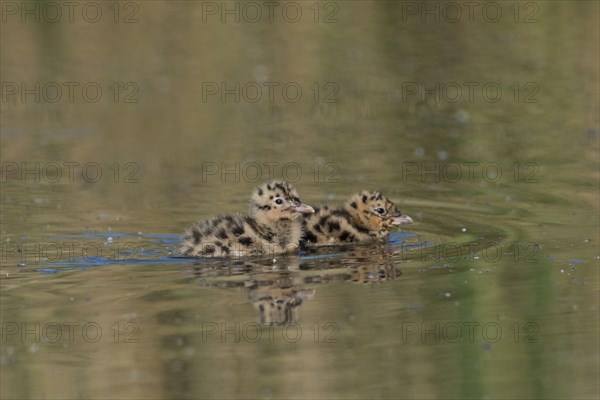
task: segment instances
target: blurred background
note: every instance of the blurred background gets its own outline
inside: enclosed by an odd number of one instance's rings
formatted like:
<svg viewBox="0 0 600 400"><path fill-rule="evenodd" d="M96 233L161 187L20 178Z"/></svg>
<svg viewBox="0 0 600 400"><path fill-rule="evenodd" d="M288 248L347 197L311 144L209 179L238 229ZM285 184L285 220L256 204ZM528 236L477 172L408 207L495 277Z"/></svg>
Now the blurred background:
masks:
<svg viewBox="0 0 600 400"><path fill-rule="evenodd" d="M151 1L91 2L1 1L1 146L2 398L318 398L594 398L598 397L599 123L599 4L586 1L456 2L380 1L250 2ZM294 183L306 204L341 203L353 192L364 189L382 190L416 221L396 241L427 246L487 241L502 249L499 256L434 257L385 255L398 274L383 282L311 284L297 271L291 277L315 293L304 301L298 321L305 335L299 343L281 339L281 327L274 328L276 339L248 340L206 335L215 325L258 322L247 287L198 277L215 266L175 262L178 235L194 221L219 214L245 212L252 188L273 177ZM464 322L499 325L504 333L494 341L479 332L469 341ZM370 268L381 260L343 254L334 268ZM285 262L291 270L322 270L330 267L298 256ZM77 330L90 321L102 328L102 341L82 340ZM336 343L313 339L328 322L337 329ZM461 340L448 340L448 323L463 327ZM64 323L79 322L74 341L69 339ZM257 281L255 275L231 273L224 278ZM54 322L63 327L62 336L56 338ZM434 334L421 336L423 322ZM123 342L128 333L136 342Z"/></svg>

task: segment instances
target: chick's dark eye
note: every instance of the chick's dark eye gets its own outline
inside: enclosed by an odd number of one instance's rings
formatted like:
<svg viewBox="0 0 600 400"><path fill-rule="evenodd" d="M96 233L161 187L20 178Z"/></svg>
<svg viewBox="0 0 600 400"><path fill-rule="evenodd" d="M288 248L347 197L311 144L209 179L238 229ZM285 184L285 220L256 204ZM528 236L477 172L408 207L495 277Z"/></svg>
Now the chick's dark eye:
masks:
<svg viewBox="0 0 600 400"><path fill-rule="evenodd" d="M275 198L275 203L279 205L283 204L284 201L282 200L284 199L278 198L276 200Z"/></svg>
<svg viewBox="0 0 600 400"><path fill-rule="evenodd" d="M385 209L380 207L381 208L376 208L375 211L380 214L384 214L385 213Z"/></svg>

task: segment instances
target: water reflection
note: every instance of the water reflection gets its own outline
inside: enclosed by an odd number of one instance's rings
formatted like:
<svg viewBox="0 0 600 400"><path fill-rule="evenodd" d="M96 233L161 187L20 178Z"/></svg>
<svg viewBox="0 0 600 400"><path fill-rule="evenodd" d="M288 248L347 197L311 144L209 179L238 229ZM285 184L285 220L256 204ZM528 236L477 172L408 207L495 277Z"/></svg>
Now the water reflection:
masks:
<svg viewBox="0 0 600 400"><path fill-rule="evenodd" d="M598 131L598 34L598 1L489 2L504 11L496 23L481 18L482 2L472 22L465 7L460 22L436 21L434 15L402 17L410 2L366 1L337 2L339 23L324 23L325 8L314 23L314 2L298 3L305 11L303 20L251 23L202 22L204 2L139 1L138 23L113 23L114 11L131 11L102 2L102 22L68 21L65 6L61 23L35 22L35 12L3 14L0 63L5 99L0 108L2 177L0 195L0 288L3 337L0 354L1 398L598 398L598 392ZM177 238L190 221L245 209L248 190L270 178L267 165L273 165L273 178L293 178L306 203L341 202L350 192L380 188L418 222L409 229L414 236L379 247L330 249L246 266L174 258ZM442 329L406 337L403 327L462 327L471 322L501 326L504 335L494 343L489 336L449 338ZM234 88L274 81L277 89L274 100L264 93L258 102L232 94L203 97L203 86ZM210 334L219 324L272 328L275 339L235 341L235 335ZM474 163L502 166L499 180L487 177L438 173ZM42 328L79 322L73 342L65 332L58 342ZM304 93L298 102L284 101L280 90L287 82L299 85ZM88 82L104 89L100 102L84 101L81 90ZM315 326L335 325L337 344L314 337ZM95 343L82 336L81 328L89 322L101 327L104 335ZM65 88L76 83L74 100L66 92L54 102L44 86ZM6 10L44 8L44 2L3 2ZM297 343L280 336L293 325L302 326L304 335ZM94 183L82 172L85 165L98 165L104 174ZM494 102L480 90L486 85L500 88L503 96ZM29 245L57 244L64 257ZM264 167L254 182L248 177L252 164ZM532 7L540 7L532 24L524 21ZM130 87L139 88L134 103L126 103ZM532 337L523 327L536 327L537 342L524 342ZM219 165L219 173L203 175L203 167ZM528 179L527 164L536 166L535 183ZM260 305L274 304L273 311L261 315ZM61 180L54 175L52 165L63 167ZM21 323L34 332L21 337ZM76 165L73 180L65 165ZM47 1L49 12L62 4ZM82 232L102 232L94 237L83 237ZM472 99L466 83L475 89Z"/></svg>
<svg viewBox="0 0 600 400"><path fill-rule="evenodd" d="M280 257L278 261L269 258L257 261L246 261L224 262L216 265L212 262L210 267L204 264L193 268L193 274L201 285L225 289L243 288L247 293L247 297L258 315L258 320L261 324L279 326L298 322L300 309L304 301L313 300L318 286L334 282L356 282L367 284L395 279L401 274L394 264L394 252L380 253L384 250L382 246L374 246L346 254L340 252L339 245L330 254L338 257L310 257L306 260L295 256ZM374 256L374 251L380 255ZM311 289L305 286L311 284ZM312 253L319 253L316 249Z"/></svg>

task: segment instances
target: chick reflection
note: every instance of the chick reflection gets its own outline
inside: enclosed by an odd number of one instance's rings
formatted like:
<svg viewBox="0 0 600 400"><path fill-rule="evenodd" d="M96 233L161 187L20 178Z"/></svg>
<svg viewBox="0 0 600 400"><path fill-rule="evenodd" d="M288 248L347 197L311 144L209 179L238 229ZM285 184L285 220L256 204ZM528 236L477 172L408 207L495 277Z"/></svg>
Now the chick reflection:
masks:
<svg viewBox="0 0 600 400"><path fill-rule="evenodd" d="M313 300L315 292L314 289L306 289L298 287L281 288L265 287L257 287L250 290L249 297L259 315L260 323L264 325L275 326L286 325L297 321L299 309L304 300Z"/></svg>
<svg viewBox="0 0 600 400"><path fill-rule="evenodd" d="M248 292L248 298L258 314L259 322L264 325L271 326L286 325L297 321L300 307L305 300L313 300L315 290L303 288L304 279L297 274L300 268L300 262L298 257L281 257L275 265L271 258L260 260L239 260L226 262L219 264L203 265L194 269L194 275L201 277L200 282L208 286L228 289L235 288L245 288Z"/></svg>
<svg viewBox="0 0 600 400"><path fill-rule="evenodd" d="M338 258L334 257L302 259L298 257L280 257L275 265L271 259L226 261L221 264L212 262L208 265L204 264L194 269L194 275L200 278L200 283L208 286L226 289L241 288L248 290L248 298L258 315L259 323L268 326L280 326L298 322L301 306L307 301L314 300L316 289L305 287L337 282L355 282L365 284L371 284L396 279L401 273L394 265L392 260L371 247L356 249L349 252L350 258Z"/></svg>

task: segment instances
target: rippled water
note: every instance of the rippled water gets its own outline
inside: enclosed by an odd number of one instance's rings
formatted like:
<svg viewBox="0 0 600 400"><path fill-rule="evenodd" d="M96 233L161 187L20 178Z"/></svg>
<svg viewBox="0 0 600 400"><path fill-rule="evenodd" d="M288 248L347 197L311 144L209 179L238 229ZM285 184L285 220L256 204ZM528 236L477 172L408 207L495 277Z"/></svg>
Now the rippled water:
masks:
<svg viewBox="0 0 600 400"><path fill-rule="evenodd" d="M596 398L599 394L599 183L598 3L581 1L484 3L501 9L501 16L463 13L455 23L446 3L427 2L440 17L421 15L422 2L349 2L289 3L303 11L297 22L291 13L251 23L252 14L240 14L240 21L221 12L222 2L157 2L99 3L103 12L98 22L88 22L76 7L72 18L51 23L53 8L39 3L40 22L21 14L22 2L2 2L1 205L1 396L7 398ZM360 189L381 190L415 220L382 243L307 250L295 255L231 260L196 260L177 256L179 235L191 222L219 214L245 212L252 188L272 177L293 182L307 205L338 204ZM229 1L231 9L250 13L252 7ZM94 103L92 91L99 86L103 93Z"/></svg>

